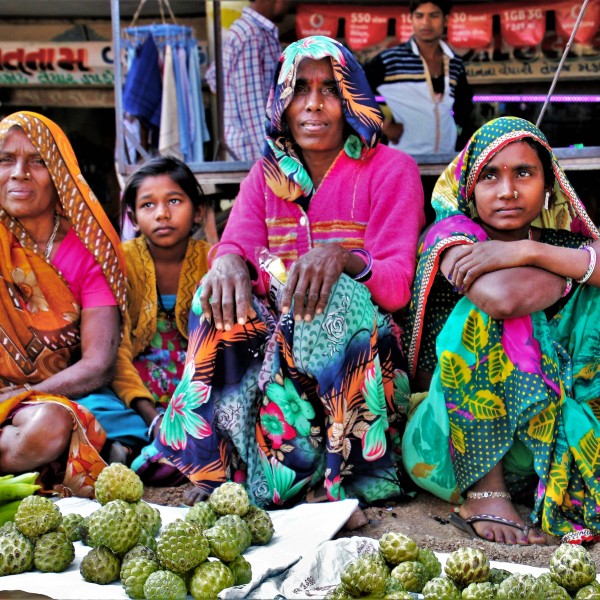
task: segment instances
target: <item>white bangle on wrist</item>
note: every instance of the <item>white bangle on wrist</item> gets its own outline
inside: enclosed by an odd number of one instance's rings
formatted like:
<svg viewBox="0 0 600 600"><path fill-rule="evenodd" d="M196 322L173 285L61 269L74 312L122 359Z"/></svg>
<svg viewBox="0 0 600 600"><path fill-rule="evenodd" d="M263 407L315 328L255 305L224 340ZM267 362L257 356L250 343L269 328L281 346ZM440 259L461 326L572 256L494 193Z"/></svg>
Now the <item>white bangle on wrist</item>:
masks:
<svg viewBox="0 0 600 600"><path fill-rule="evenodd" d="M590 261L587 269L584 275L580 278L576 279L577 283L583 284L591 277L594 271L597 259L597 255L595 250L592 246L586 245L582 249L587 251L590 255Z"/></svg>
<svg viewBox="0 0 600 600"><path fill-rule="evenodd" d="M147 434L150 439L152 439L152 435L154 428L158 422L164 415L164 411L160 411L153 419L150 425L149 424L148 432Z"/></svg>

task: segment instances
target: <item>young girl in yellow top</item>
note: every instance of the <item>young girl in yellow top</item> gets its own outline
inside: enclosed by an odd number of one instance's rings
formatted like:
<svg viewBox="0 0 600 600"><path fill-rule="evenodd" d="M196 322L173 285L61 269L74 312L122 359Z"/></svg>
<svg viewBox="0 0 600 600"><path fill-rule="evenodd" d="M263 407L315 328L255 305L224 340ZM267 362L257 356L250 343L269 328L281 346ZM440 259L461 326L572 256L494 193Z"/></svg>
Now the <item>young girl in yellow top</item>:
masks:
<svg viewBox="0 0 600 600"><path fill-rule="evenodd" d="M148 426L149 441L157 434L162 414L181 378L186 355L188 317L194 292L200 280L207 271L207 256L210 246L204 241L192 239L191 235L204 218L206 201L194 175L184 163L173 157L159 157L149 161L130 177L123 192L123 207L129 212L140 236L123 244L127 264L128 292L128 320L119 350L113 388L122 400L142 416ZM150 448L144 450L145 459L139 460L141 476L148 482L168 484L169 475L176 475L175 470L165 465L146 462Z"/></svg>

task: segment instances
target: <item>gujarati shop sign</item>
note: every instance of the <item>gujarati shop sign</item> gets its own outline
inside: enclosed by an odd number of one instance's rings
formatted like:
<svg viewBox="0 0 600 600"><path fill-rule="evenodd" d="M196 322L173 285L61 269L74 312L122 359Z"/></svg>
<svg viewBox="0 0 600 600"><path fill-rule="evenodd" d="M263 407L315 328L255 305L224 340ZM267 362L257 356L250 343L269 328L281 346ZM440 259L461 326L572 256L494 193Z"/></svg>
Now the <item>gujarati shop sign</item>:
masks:
<svg viewBox="0 0 600 600"><path fill-rule="evenodd" d="M0 41L0 85L9 86L79 86L100 87L113 86L114 77L112 47L110 43L104 42L8 42Z"/></svg>

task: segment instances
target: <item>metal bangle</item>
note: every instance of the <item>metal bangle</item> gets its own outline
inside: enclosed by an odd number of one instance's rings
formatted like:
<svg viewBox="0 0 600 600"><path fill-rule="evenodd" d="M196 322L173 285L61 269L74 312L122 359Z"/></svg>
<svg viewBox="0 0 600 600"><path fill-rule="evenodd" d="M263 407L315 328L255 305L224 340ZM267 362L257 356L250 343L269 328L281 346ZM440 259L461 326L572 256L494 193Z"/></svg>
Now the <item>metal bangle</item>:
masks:
<svg viewBox="0 0 600 600"><path fill-rule="evenodd" d="M590 278L594 271L597 259L597 255L595 250L592 246L586 245L582 249L587 251L590 255L590 261L587 269L582 278L576 279L576 282L582 284L586 282Z"/></svg>

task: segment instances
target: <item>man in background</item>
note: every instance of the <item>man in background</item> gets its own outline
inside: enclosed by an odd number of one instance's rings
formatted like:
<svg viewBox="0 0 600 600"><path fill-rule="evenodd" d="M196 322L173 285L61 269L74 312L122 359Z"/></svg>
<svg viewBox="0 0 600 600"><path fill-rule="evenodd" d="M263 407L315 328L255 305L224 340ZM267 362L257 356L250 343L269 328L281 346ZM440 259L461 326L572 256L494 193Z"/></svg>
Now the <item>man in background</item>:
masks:
<svg viewBox="0 0 600 600"><path fill-rule="evenodd" d="M265 134L265 109L272 80L278 59L283 49L279 40L279 31L275 23L281 21L289 7L291 0L250 0L251 4L243 9L241 17L232 24L226 36L223 46L223 90L216 90L216 70L214 62L207 71L206 78L212 92L224 94L224 133L228 151L235 160L246 161L254 161L261 157Z"/></svg>
<svg viewBox="0 0 600 600"><path fill-rule="evenodd" d="M365 65L366 74L374 93L384 97L388 109L383 128L390 146L411 154L452 153L464 145L474 129L471 120L472 106L472 95L462 60L450 48L442 39L450 10L450 3L443 0L427 1L412 0L409 8L413 34L409 42L384 50Z"/></svg>

